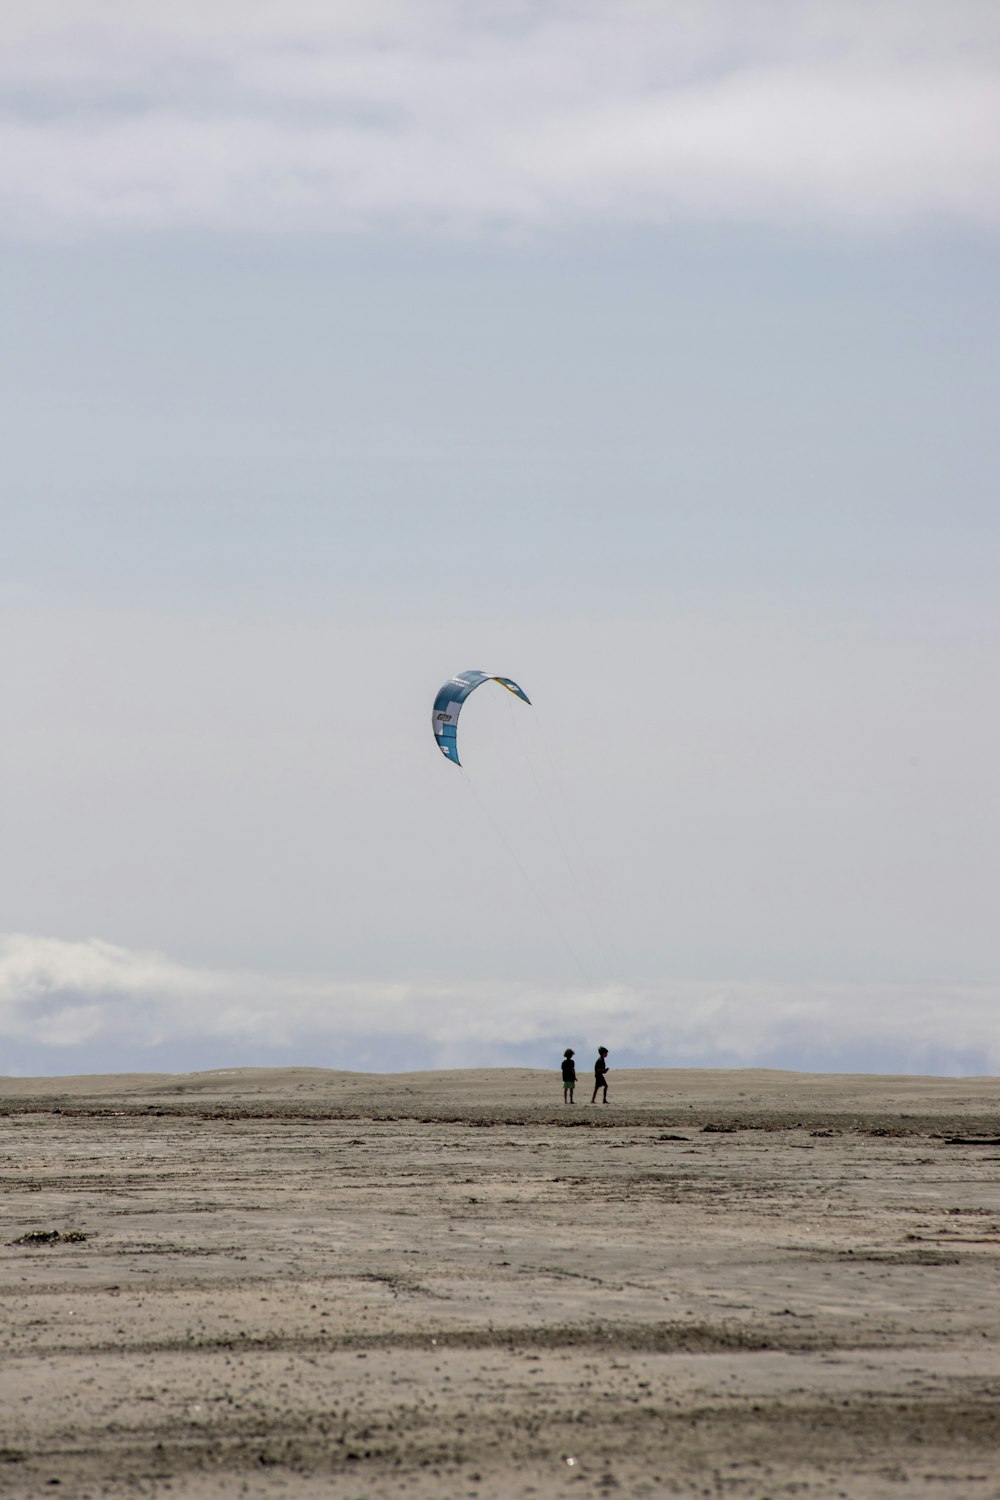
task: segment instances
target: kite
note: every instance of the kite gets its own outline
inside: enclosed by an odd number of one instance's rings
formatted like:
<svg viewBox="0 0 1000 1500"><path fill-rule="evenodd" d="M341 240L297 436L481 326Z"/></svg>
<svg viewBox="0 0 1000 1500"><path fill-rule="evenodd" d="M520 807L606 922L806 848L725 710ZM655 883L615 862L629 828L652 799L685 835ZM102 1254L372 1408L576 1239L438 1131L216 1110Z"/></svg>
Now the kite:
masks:
<svg viewBox="0 0 1000 1500"><path fill-rule="evenodd" d="M457 765L461 765L457 749L457 722L462 706L469 695L484 682L493 681L498 683L530 706L530 700L517 683L510 679L475 670L469 670L458 674L444 683L435 698L432 715L433 728L438 746L447 759Z"/></svg>

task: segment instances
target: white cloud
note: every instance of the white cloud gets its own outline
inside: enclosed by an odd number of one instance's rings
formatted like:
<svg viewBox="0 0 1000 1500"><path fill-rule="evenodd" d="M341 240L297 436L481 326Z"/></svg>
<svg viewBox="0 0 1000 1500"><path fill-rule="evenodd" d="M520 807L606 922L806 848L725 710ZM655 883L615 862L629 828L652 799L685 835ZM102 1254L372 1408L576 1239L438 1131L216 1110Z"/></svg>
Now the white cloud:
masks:
<svg viewBox="0 0 1000 1500"><path fill-rule="evenodd" d="M817 1069L874 1067L893 1072L1000 1072L1000 1032L995 989L987 986L789 985L666 982L654 988L610 987L591 991L508 982L442 986L364 981L351 983L306 976L279 977L182 965L160 954L136 952L95 939L78 943L21 934L0 936L0 1037L6 1056L30 1056L34 1070L56 1074L86 1070L159 1069L161 1052L193 1069L228 1053L232 1062L252 1054L259 1063L319 1062L315 1046L328 1044L328 1059L343 1067L478 1066L503 1063L515 1055L541 1063L567 1038L586 1049L602 1039L633 1065L769 1065Z"/></svg>
<svg viewBox="0 0 1000 1500"><path fill-rule="evenodd" d="M5 20L0 78L8 103L0 128L0 204L7 223L28 231L175 227L340 231L388 223L431 231L533 230L568 222L663 223L690 216L758 221L888 224L943 217L995 227L1000 217L1000 82L995 63L1000 24L993 9L968 0L952 4L792 5L754 0L638 5L459 6L430 0L412 6L281 4L135 7L99 0L82 11L68 0L11 11Z"/></svg>

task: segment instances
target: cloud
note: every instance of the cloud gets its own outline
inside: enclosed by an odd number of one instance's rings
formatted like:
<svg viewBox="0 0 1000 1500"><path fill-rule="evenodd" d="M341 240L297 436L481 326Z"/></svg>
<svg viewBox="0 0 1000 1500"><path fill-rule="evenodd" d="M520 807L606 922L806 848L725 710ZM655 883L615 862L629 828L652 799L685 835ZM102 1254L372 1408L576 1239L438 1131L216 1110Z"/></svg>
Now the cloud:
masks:
<svg viewBox="0 0 1000 1500"><path fill-rule="evenodd" d="M614 980L655 1006L658 980L764 979L793 997L795 982L988 982L999 970L993 894L998 880L996 633L990 606L925 594L911 607L897 596L837 601L712 596L620 601L593 592L584 609L563 594L473 598L457 584L442 611L438 594L334 597L39 600L3 610L5 636L18 645L0 664L0 691L14 732L0 742L0 781L19 790L5 811L2 907L7 931L114 938L127 959L88 949L88 962L131 983L138 955L155 948L214 967L173 976L165 959L149 959L141 993L194 994L193 1034L230 1035L199 1012L203 994L254 1007L241 1037L279 1046L293 990L302 1028L343 1009L395 1002L408 1034L423 1041L444 992L483 994L484 1018L529 976L542 994L559 994L566 975L594 994ZM535 703L530 712L499 690L478 692L462 716L466 779L440 761L429 730L429 703L447 672L478 663L517 675ZM262 979L262 974L363 975L404 987L390 990ZM40 986L54 995L73 986L57 975ZM125 1006L122 1036L145 1019Z"/></svg>
<svg viewBox="0 0 1000 1500"><path fill-rule="evenodd" d="M333 980L312 976L275 976L190 966L95 939L74 942L20 934L0 936L0 1037L9 1072L67 1073L93 1071L194 1069L220 1063L282 1064L304 1062L390 1071L401 1068L502 1065L518 1059L544 1067L568 1039L584 1050L603 1040L623 1066L778 1066L808 1069L941 1073L1000 1072L1000 1032L994 988L983 985L787 985L669 982L653 987L578 988L483 982L458 986Z"/></svg>
<svg viewBox="0 0 1000 1500"><path fill-rule="evenodd" d="M6 17L0 76L6 107L0 123L0 205L8 225L26 232L183 228L344 232L391 226L444 234L529 233L570 224L666 224L688 219L888 226L939 218L995 228L1000 220L1000 79L993 64L1000 20L978 3L801 5L732 0L659 6L541 3L531 6L371 3L330 7L307 3L137 8L100 0L81 10L69 0L51 0Z"/></svg>

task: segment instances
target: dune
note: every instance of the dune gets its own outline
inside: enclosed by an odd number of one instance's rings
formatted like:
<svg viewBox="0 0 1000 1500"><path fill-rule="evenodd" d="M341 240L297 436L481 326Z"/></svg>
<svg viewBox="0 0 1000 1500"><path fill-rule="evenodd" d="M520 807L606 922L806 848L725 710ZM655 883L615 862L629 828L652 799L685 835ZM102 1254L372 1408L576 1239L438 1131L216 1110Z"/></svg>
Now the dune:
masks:
<svg viewBox="0 0 1000 1500"><path fill-rule="evenodd" d="M2 1080L4 1360L0 1369L0 1495L149 1496L558 1497L584 1494L774 1496L988 1496L1000 1493L1000 1278L1000 1080L797 1074L770 1070L625 1070L610 1074L610 1104L590 1106L586 1075L566 1108L557 1072L512 1068L383 1075L294 1068Z"/></svg>

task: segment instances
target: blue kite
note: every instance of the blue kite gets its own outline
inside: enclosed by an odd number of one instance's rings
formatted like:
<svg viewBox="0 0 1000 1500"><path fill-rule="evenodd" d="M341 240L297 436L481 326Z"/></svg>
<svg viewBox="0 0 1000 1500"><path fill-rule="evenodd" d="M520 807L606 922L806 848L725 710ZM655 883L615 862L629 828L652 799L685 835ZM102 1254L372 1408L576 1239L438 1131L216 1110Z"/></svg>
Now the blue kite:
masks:
<svg viewBox="0 0 1000 1500"><path fill-rule="evenodd" d="M435 699L432 715L432 723L438 746L447 759L457 765L461 765L457 748L457 723L462 706L470 694L484 682L495 681L530 706L530 700L517 683L510 679L475 670L469 670L456 675L443 684Z"/></svg>

